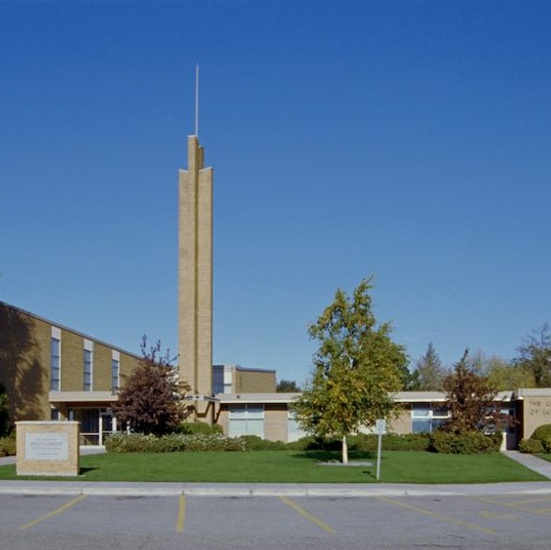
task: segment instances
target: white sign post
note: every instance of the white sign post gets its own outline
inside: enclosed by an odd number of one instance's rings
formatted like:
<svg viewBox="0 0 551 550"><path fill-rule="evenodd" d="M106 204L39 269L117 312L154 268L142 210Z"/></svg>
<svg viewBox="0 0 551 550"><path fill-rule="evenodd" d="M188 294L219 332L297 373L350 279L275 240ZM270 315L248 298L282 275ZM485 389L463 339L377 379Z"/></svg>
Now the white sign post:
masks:
<svg viewBox="0 0 551 550"><path fill-rule="evenodd" d="M382 442L382 435L386 434L386 423L385 419L377 419L375 427L378 435L377 461L376 474L376 479L379 480L380 478L380 466L381 462Z"/></svg>

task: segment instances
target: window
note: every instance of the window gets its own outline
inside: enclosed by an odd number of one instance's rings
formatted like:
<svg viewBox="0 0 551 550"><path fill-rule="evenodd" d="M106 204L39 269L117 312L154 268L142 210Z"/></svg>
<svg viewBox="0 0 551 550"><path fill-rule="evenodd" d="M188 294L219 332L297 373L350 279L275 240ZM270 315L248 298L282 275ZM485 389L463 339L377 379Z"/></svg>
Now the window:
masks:
<svg viewBox="0 0 551 550"><path fill-rule="evenodd" d="M428 403L414 403L411 405L412 415L412 433L421 433L423 432L430 433L442 425L449 418L449 412L444 408L436 404Z"/></svg>
<svg viewBox="0 0 551 550"><path fill-rule="evenodd" d="M118 392L120 385L120 353L116 351L112 351L111 376L111 384L112 392L114 393Z"/></svg>
<svg viewBox="0 0 551 550"><path fill-rule="evenodd" d="M212 387L213 394L224 393L232 393L232 371L231 366L225 365L213 365L213 383Z"/></svg>
<svg viewBox="0 0 551 550"><path fill-rule="evenodd" d="M244 404L242 405L229 405L229 416L228 435L231 437L238 437L244 435L255 435L260 437L264 437L264 405Z"/></svg>
<svg viewBox="0 0 551 550"><path fill-rule="evenodd" d="M92 391L93 387L93 344L90 340L85 340L84 343L83 366L83 391Z"/></svg>
<svg viewBox="0 0 551 550"><path fill-rule="evenodd" d="M61 359L61 331L55 327L52 327L50 363L50 391L60 391Z"/></svg>

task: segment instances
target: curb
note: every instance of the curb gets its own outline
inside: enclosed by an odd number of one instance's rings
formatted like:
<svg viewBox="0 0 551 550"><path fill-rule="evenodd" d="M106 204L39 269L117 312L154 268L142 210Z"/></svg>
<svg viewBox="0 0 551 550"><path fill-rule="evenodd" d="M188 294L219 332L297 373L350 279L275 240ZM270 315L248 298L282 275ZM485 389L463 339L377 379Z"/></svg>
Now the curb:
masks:
<svg viewBox="0 0 551 550"><path fill-rule="evenodd" d="M217 486L174 484L168 484L164 486L143 484L90 484L46 482L0 482L0 494L24 495L75 495L137 497L174 497L181 496L231 498L272 497L337 498L415 497L438 496L442 497L457 496L532 495L551 495L551 482L509 483L481 485L399 485L389 484L373 485L362 487L346 485L255 485L221 484Z"/></svg>

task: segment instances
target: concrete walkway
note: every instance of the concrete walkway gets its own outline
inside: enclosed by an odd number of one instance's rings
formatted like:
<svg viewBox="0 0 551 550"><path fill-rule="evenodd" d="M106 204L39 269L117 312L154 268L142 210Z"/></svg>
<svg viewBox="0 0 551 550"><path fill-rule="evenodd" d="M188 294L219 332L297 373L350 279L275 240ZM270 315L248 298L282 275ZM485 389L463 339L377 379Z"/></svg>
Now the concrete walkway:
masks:
<svg viewBox="0 0 551 550"><path fill-rule="evenodd" d="M230 483L190 483L114 482L56 481L31 481L8 480L0 482L0 494L40 494L146 496L185 496L244 497L273 496L306 497L393 497L416 496L472 496L526 494L551 494L551 482L521 482L509 483L449 485L388 484L382 483L370 484L294 484ZM517 451L505 451L505 455L551 480L551 463L530 455L523 454ZM0 465L15 463L15 457L2 457L0 461Z"/></svg>
<svg viewBox="0 0 551 550"><path fill-rule="evenodd" d="M528 468L542 475L551 480L551 462L539 458L530 454L525 454L515 450L513 451L504 451L505 455Z"/></svg>

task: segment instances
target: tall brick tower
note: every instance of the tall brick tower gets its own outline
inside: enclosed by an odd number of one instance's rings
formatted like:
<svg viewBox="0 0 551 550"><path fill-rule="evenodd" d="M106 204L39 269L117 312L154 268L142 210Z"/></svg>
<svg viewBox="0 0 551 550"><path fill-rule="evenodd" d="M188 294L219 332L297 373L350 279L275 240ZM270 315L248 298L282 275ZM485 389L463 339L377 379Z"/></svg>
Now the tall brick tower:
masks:
<svg viewBox="0 0 551 550"><path fill-rule="evenodd" d="M213 409L210 397L212 393L212 289L213 271L212 264L213 252L212 223L213 171L211 167L204 168L204 150L199 144L197 136L193 135L188 137L188 169L179 171L179 281L178 344L180 378L188 383L194 396L194 418L213 423Z"/></svg>

